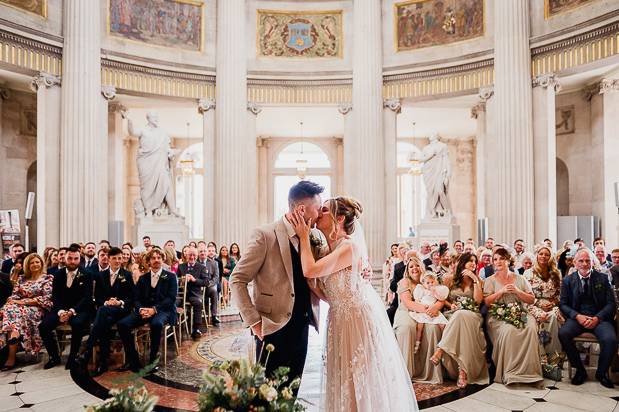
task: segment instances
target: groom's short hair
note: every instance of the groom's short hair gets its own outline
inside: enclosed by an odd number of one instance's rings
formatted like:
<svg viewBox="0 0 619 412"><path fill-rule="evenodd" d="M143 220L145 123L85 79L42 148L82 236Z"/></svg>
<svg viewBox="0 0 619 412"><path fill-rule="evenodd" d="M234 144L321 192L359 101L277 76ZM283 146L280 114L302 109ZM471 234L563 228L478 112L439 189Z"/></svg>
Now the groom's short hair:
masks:
<svg viewBox="0 0 619 412"><path fill-rule="evenodd" d="M300 201L319 195L324 191L324 187L314 182L302 180L291 187L289 191L288 198L289 207L293 207Z"/></svg>

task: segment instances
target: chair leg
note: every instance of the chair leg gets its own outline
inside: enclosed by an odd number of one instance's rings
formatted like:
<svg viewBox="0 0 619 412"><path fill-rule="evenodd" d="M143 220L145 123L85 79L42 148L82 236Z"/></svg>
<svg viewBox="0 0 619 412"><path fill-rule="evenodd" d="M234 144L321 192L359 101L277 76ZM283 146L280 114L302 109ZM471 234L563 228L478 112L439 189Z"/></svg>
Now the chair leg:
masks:
<svg viewBox="0 0 619 412"><path fill-rule="evenodd" d="M186 309L185 308L185 313L183 314L184 318L185 328L186 331L188 336L190 335L190 331L189 326ZM192 328L193 326L193 316L191 316L192 321L191 326ZM193 313L193 311L190 312Z"/></svg>
<svg viewBox="0 0 619 412"><path fill-rule="evenodd" d="M179 339L177 339L177 336L175 327L172 327L174 341L175 343L176 355L178 356L180 352L180 350ZM180 324L179 326L179 338L180 336L182 330Z"/></svg>
<svg viewBox="0 0 619 412"><path fill-rule="evenodd" d="M164 328L164 334L163 332L164 340L164 351L163 349L164 355L164 366L167 366L167 338L168 328L167 324Z"/></svg>

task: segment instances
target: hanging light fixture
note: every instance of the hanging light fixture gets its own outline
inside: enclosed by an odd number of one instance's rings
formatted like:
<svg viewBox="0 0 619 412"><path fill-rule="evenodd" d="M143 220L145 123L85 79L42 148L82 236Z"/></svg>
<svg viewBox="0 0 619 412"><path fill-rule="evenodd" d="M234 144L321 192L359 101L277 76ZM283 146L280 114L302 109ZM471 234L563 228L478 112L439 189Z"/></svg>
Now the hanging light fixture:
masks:
<svg viewBox="0 0 619 412"><path fill-rule="evenodd" d="M307 171L307 164L308 162L304 154L303 145L303 121L300 121L301 149L299 156L295 162L296 164L297 175L300 179L304 179Z"/></svg>
<svg viewBox="0 0 619 412"><path fill-rule="evenodd" d="M414 176L418 176L422 174L421 166L421 162L417 158L418 153L414 151L411 151L408 156L408 162L410 166L408 173L409 174ZM416 122L412 122L412 127L413 131L412 134L413 140L415 137L415 130Z"/></svg>

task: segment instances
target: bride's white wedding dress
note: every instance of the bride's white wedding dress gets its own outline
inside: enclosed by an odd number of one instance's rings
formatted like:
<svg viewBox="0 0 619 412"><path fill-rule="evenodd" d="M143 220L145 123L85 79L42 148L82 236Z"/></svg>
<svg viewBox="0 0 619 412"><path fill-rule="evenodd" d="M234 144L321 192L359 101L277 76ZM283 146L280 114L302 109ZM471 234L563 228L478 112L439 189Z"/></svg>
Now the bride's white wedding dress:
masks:
<svg viewBox="0 0 619 412"><path fill-rule="evenodd" d="M345 269L321 278L321 287L330 306L328 314L328 322L325 353L326 357L326 366L321 409L325 411L342 412L362 411L373 412L394 412L417 411L418 408L410 377L382 302L380 298L369 282L363 280L359 273L358 265L354 264ZM353 246L353 262L357 262L362 254L358 245L350 240L342 240L336 248L350 242Z"/></svg>

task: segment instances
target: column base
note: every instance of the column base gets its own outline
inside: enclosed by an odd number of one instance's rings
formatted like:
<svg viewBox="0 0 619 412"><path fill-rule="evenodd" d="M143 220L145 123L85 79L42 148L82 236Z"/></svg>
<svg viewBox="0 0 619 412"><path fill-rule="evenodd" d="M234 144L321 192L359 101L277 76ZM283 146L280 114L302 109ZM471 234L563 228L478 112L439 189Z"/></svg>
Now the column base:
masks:
<svg viewBox="0 0 619 412"><path fill-rule="evenodd" d="M416 227L416 238L417 242L428 241L431 243L437 243L440 241L447 241L449 245L452 245L454 241L459 239L460 233L460 226L455 223L455 218L451 217L446 217L446 218L434 220L425 220Z"/></svg>
<svg viewBox="0 0 619 412"><path fill-rule="evenodd" d="M152 244L162 247L169 240L174 240L177 245L184 245L188 243L189 239L189 228L186 224L184 218L178 217L163 213L157 214L147 216L136 216L136 228L137 235L136 239L139 244L143 236L150 236Z"/></svg>

